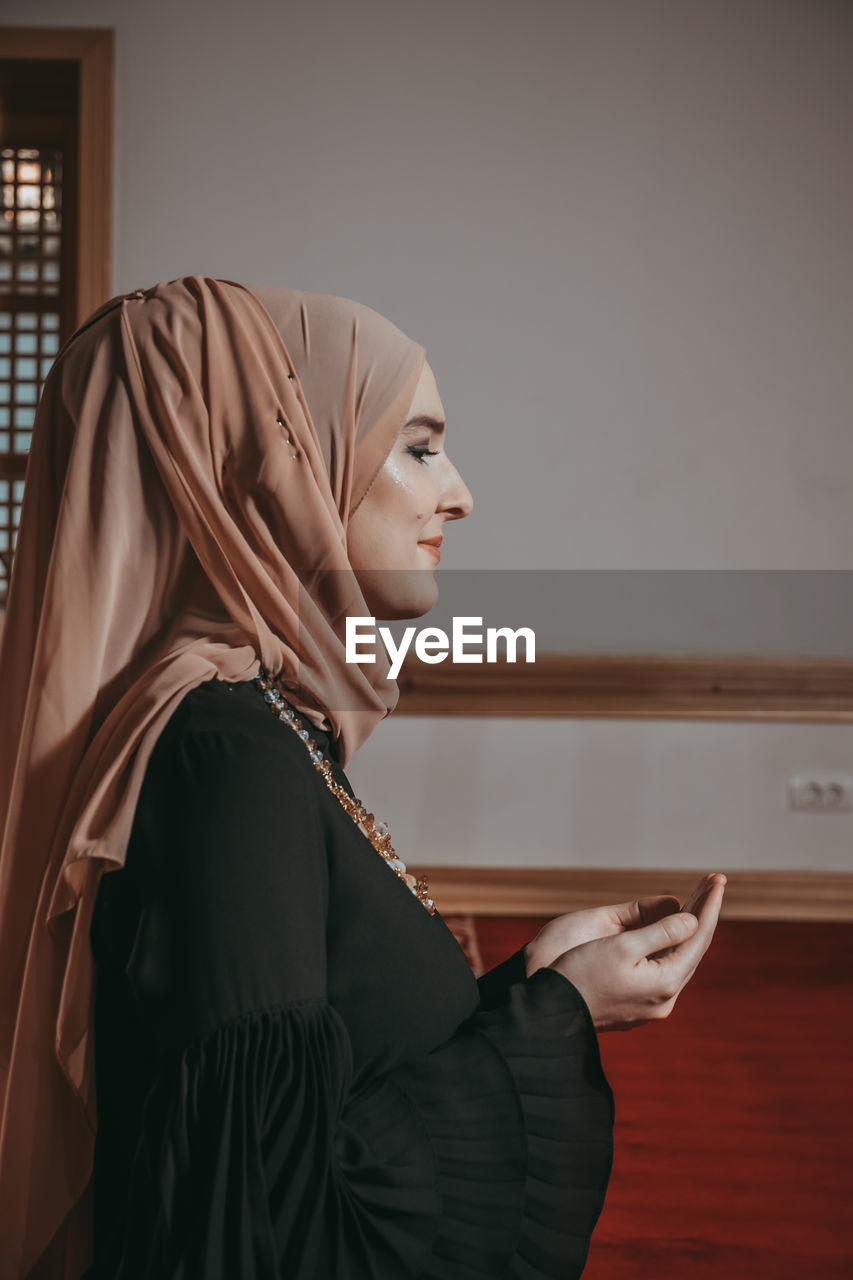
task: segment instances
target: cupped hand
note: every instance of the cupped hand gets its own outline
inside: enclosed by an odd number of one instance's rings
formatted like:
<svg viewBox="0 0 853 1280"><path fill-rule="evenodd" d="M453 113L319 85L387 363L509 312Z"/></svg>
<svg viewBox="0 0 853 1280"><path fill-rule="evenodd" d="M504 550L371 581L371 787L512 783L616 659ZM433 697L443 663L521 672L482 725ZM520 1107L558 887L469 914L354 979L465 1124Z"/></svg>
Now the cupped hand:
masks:
<svg viewBox="0 0 853 1280"><path fill-rule="evenodd" d="M711 874L703 879L680 911L665 910L655 921L599 936L571 947L548 965L567 978L582 995L597 1030L624 1030L669 1015L681 990L691 978L710 943L719 917L726 879L723 874Z"/></svg>
<svg viewBox="0 0 853 1280"><path fill-rule="evenodd" d="M547 922L533 939L524 948L527 976L531 975L538 968L551 966L556 959L570 949L598 938L615 935L653 923L664 916L679 911L679 900L672 895L656 895L637 900L569 912Z"/></svg>

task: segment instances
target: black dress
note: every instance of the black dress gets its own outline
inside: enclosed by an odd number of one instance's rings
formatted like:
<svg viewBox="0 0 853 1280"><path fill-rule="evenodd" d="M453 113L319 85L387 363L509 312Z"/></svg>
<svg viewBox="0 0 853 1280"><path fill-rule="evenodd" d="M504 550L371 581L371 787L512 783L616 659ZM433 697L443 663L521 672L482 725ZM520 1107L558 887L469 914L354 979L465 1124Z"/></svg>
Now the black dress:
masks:
<svg viewBox="0 0 853 1280"><path fill-rule="evenodd" d="M86 1280L439 1280L534 1280L579 1277L604 1197L612 1160L613 1096L601 1067L596 1036L586 1005L570 981L549 968L526 978L521 951L478 980L438 911L431 917L341 808L293 731L270 714L254 682L229 685L213 679L185 695L154 747L138 803L125 867L102 878L90 934L97 970L95 1029L98 1124L94 1166L95 1258ZM311 731L350 793L327 734Z"/></svg>

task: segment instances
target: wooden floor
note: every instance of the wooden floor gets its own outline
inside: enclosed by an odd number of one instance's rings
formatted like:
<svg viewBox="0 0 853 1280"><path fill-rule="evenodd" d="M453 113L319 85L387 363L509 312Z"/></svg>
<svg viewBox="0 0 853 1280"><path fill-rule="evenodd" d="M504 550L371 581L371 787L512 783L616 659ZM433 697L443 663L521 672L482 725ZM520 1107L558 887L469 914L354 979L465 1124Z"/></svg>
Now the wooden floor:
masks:
<svg viewBox="0 0 853 1280"><path fill-rule="evenodd" d="M723 920L704 961L666 1022L600 1036L602 1059L616 1098L615 1160L605 1207L595 1232L583 1280L851 1280L853 1264L853 924ZM475 972L491 967L531 938L543 920L458 916L448 920L465 947Z"/></svg>

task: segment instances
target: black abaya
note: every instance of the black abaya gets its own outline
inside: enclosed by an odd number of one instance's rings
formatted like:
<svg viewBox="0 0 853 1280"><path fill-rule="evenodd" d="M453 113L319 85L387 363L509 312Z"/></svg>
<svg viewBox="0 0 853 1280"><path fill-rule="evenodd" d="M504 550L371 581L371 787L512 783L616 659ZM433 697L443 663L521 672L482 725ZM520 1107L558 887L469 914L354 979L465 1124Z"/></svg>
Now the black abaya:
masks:
<svg viewBox="0 0 853 1280"><path fill-rule="evenodd" d="M95 1154L95 1262L86 1280L482 1280L569 1280L580 1275L611 1171L613 1104L588 1010L575 986L550 968L526 978L521 951L476 981L462 951L438 912L432 917L384 862L327 788L293 731L271 715L253 681L230 686L214 679L186 694L161 735L149 760L124 869L104 874L90 932L97 969L95 1024L98 1130ZM327 734L311 730L350 794Z"/></svg>

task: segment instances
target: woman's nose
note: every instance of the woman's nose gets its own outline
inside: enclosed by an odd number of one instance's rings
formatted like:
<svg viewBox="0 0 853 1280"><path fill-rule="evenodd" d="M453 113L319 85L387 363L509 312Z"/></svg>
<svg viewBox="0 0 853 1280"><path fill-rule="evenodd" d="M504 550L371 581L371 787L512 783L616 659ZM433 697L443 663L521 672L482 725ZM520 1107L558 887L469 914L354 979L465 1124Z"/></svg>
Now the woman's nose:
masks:
<svg viewBox="0 0 853 1280"><path fill-rule="evenodd" d="M451 473L443 489L439 510L443 511L448 519L458 519L469 515L473 508L473 496L454 465L447 460Z"/></svg>

